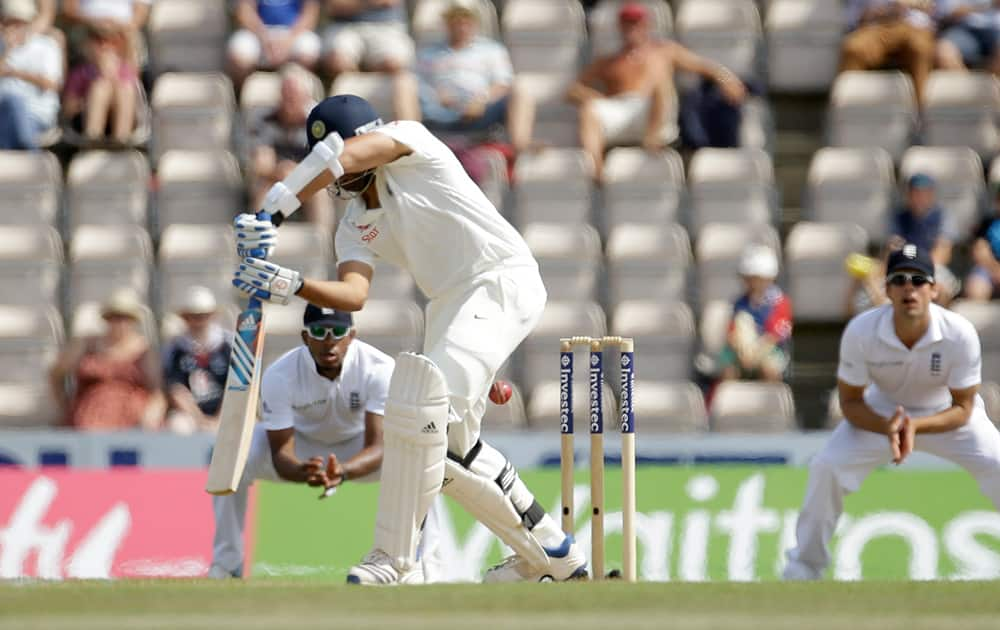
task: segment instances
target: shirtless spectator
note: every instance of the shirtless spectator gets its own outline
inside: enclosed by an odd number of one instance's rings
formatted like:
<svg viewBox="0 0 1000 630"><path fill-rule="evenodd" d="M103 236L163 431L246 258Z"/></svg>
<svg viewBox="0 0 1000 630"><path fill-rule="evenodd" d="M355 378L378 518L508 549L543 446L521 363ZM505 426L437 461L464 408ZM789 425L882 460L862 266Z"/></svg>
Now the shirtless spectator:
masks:
<svg viewBox="0 0 1000 630"><path fill-rule="evenodd" d="M617 53L597 59L585 68L568 92L567 97L579 107L579 133L582 146L593 159L597 182L602 180L604 150L609 145L640 145L649 150L660 150L678 137L677 100L673 77L675 71L687 71L715 82L727 101L739 105L746 96L746 89L740 78L724 67L697 55L675 42L657 41L652 37L648 11L642 4L630 2L620 8L618 16L623 46Z"/></svg>

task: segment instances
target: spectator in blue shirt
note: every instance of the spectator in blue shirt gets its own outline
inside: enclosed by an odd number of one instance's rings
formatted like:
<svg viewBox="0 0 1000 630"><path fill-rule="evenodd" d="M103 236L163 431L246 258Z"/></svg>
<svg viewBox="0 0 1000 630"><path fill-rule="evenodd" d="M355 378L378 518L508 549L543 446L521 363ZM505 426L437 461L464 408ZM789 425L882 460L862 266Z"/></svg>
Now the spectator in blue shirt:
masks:
<svg viewBox="0 0 1000 630"><path fill-rule="evenodd" d="M509 53L501 43L479 34L479 15L473 0L452 0L443 13L448 41L422 48L418 54L416 68L419 81L419 97L423 121L427 127L436 132L480 136L506 123L508 132L515 151L525 150L531 142L533 119L533 103L512 86L514 75Z"/></svg>
<svg viewBox="0 0 1000 630"><path fill-rule="evenodd" d="M946 265L950 263L954 236L954 230L952 222L938 203L936 195L936 184L932 177L921 172L911 176L908 182L905 204L896 211L891 220L890 227L890 245L900 245L904 243L915 243L919 249L926 248L937 265Z"/></svg>
<svg viewBox="0 0 1000 630"><path fill-rule="evenodd" d="M936 7L939 23L939 33L937 45L937 62L939 67L950 70L963 70L970 67L988 69L995 74L1000 74L1000 5L993 0L937 0Z"/></svg>
<svg viewBox="0 0 1000 630"><path fill-rule="evenodd" d="M308 69L314 69L320 56L321 42L316 30L320 13L320 0L236 0L235 21L239 28L231 37L228 44L228 56L231 76L238 87L248 75L258 68L274 69L290 61L297 63Z"/></svg>

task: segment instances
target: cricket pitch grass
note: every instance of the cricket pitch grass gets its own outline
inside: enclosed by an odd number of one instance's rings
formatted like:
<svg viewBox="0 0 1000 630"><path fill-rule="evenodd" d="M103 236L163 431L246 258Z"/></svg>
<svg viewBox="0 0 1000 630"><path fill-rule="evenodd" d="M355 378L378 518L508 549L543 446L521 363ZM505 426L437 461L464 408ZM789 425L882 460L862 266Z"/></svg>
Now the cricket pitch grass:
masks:
<svg viewBox="0 0 1000 630"><path fill-rule="evenodd" d="M0 630L178 629L185 630L236 628L243 630L290 628L339 629L409 628L483 630L496 628L560 630L633 630L649 628L800 630L846 629L851 630L997 629L1000 625L1000 582L639 583L606 582L592 583L485 585L443 585L373 589L315 580L260 578L246 581L168 580L39 582L35 581L0 581Z"/></svg>

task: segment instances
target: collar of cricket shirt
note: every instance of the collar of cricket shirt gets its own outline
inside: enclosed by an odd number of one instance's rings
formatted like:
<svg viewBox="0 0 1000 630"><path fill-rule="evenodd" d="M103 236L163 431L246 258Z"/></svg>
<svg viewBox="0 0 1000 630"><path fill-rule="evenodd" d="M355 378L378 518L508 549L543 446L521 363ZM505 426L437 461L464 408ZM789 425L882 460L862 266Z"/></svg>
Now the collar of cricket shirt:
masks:
<svg viewBox="0 0 1000 630"><path fill-rule="evenodd" d="M924 335L919 339L912 349L907 349L897 335L893 323L893 311L891 305L887 305L888 307L882 315L878 324L877 334L880 339L892 346L906 351L915 350L941 341L943 337L940 321L941 315L936 304L932 303L928 306L930 319L928 328Z"/></svg>

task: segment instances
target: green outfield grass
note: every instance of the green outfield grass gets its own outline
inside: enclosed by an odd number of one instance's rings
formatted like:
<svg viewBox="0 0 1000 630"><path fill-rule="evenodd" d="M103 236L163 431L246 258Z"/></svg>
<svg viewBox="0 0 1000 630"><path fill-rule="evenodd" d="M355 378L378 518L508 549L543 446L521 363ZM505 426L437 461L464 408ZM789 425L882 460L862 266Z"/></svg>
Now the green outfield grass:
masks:
<svg viewBox="0 0 1000 630"><path fill-rule="evenodd" d="M216 582L200 580L36 583L26 582L0 582L0 630L174 629L189 630L231 628L266 629L345 629L412 628L482 630L502 628L559 630L660 628L797 630L834 629L863 630L935 630L951 627L967 630L1000 628L1000 582L962 582L746 583L649 583L630 585L619 582L554 584L480 585L447 585L370 589L314 580L256 579L243 582Z"/></svg>

